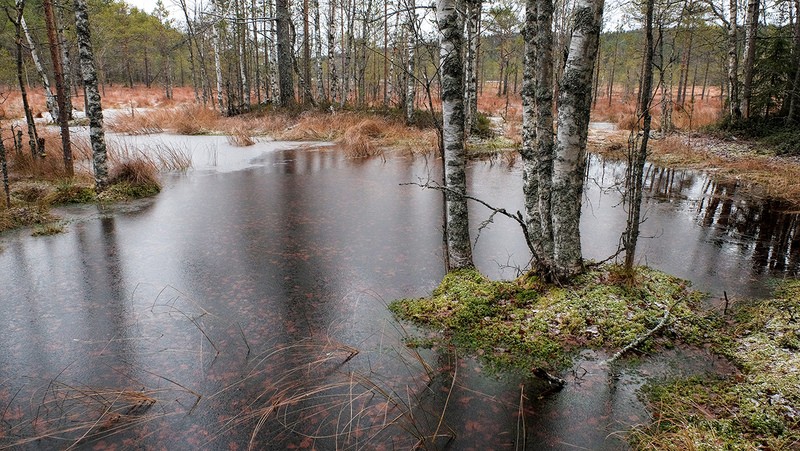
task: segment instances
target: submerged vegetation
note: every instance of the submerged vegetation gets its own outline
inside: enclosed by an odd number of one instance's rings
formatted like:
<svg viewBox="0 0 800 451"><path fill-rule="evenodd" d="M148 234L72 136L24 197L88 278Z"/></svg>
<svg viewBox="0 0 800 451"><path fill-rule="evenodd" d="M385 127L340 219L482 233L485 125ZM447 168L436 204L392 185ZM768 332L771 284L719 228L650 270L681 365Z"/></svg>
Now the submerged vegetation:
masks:
<svg viewBox="0 0 800 451"><path fill-rule="evenodd" d="M720 351L731 359L741 372L728 376L700 377L674 380L664 384L651 384L646 391L656 421L652 425L635 430L631 437L640 449L796 449L800 443L800 331L800 281L783 282L772 299L753 302L740 308L726 330L729 339L720 343Z"/></svg>
<svg viewBox="0 0 800 451"><path fill-rule="evenodd" d="M620 267L614 265L600 267L577 277L571 284L559 287L545 284L533 277L525 276L513 281L491 281L474 270L463 270L449 273L429 298L398 300L389 307L400 318L442 333L430 333L423 339L412 339L409 345L455 345L477 355L495 368L528 371L539 368L560 369L568 364L573 353L587 347L614 350L622 348L655 327L668 311L669 323L659 336L645 342L641 350L648 351L661 346L672 346L675 342L702 343L713 331L714 319L700 314L695 310L703 295L690 289L687 282L652 269L643 267L637 268L633 281L625 277Z"/></svg>

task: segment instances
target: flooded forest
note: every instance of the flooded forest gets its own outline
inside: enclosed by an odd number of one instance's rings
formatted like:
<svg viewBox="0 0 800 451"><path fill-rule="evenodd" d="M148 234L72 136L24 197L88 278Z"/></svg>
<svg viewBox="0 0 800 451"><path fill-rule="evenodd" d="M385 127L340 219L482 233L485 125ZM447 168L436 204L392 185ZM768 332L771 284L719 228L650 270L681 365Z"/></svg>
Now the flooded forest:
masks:
<svg viewBox="0 0 800 451"><path fill-rule="evenodd" d="M0 178L0 449L629 450L800 449L800 4L797 0L567 1L541 0L169 0L0 0Z"/></svg>

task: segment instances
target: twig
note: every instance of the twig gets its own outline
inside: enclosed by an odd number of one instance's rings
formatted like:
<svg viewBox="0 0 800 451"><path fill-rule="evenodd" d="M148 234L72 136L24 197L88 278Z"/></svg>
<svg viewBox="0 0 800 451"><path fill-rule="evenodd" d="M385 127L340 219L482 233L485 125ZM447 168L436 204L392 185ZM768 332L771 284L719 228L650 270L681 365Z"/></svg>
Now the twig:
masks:
<svg viewBox="0 0 800 451"><path fill-rule="evenodd" d="M567 384L565 380L552 375L544 369L539 367L540 368L534 368L533 373L535 376L547 381L548 382L555 385L559 388L563 387Z"/></svg>
<svg viewBox="0 0 800 451"><path fill-rule="evenodd" d="M474 201L482 205L493 212L489 219L482 224L482 228L492 221L493 215L500 214L509 218L518 223L522 230L525 241L538 265L543 261L536 251L527 229L527 226L520 210L513 214L502 208L497 208L482 200L473 196L468 195L452 189L445 186L433 185L429 182L423 184L421 183L409 182L400 184L401 186L408 185L413 185L418 186L424 189L432 189L442 191Z"/></svg>
<svg viewBox="0 0 800 451"><path fill-rule="evenodd" d="M671 307L665 309L662 318L658 324L647 332L641 335L636 339L620 350L605 362L607 364L612 364L626 353L639 346L652 336L657 333L667 325L669 319Z"/></svg>

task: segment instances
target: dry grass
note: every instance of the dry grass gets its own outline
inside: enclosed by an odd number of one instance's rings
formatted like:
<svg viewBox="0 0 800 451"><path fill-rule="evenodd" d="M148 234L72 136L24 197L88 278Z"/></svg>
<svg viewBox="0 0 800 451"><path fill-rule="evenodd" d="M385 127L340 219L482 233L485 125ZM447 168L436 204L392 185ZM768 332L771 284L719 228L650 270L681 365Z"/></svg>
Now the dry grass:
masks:
<svg viewBox="0 0 800 451"><path fill-rule="evenodd" d="M243 127L236 127L229 132L226 136L227 142L233 146L238 147L245 147L254 145L255 141L251 135L249 130Z"/></svg>
<svg viewBox="0 0 800 451"><path fill-rule="evenodd" d="M372 119L365 119L357 124L346 129L343 136L336 141L344 150L349 157L360 158L372 156L379 154L382 150L380 144L385 137L383 125L376 120Z"/></svg>

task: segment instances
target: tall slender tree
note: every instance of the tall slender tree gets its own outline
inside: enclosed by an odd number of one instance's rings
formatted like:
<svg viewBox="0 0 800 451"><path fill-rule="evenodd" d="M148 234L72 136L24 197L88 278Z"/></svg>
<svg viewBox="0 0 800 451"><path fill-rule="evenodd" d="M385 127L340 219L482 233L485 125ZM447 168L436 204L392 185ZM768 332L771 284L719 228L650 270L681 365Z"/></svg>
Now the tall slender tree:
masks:
<svg viewBox="0 0 800 451"><path fill-rule="evenodd" d="M648 152L648 143L651 125L651 116L650 109L652 98L654 47L653 26L654 0L646 0L644 21L645 44L641 81L637 106L637 116L641 118L641 138L636 127L631 133L628 146L628 164L626 178L625 202L628 209L628 217L625 232L623 236L623 245L625 249L625 269L628 274L632 274L634 265L641 220L641 206L643 194L643 174Z"/></svg>
<svg viewBox="0 0 800 451"><path fill-rule="evenodd" d="M56 87L56 96L58 107L58 121L61 131L63 158L65 172L67 177L71 178L74 174L70 137L69 120L67 109L64 70L62 63L61 43L57 34L55 17L52 0L43 0L44 12L52 64L54 71L54 76Z"/></svg>
<svg viewBox="0 0 800 451"><path fill-rule="evenodd" d="M103 116L100 94L98 88L97 74L94 62L94 54L91 39L88 11L85 0L74 0L76 24L76 33L78 41L80 65L87 106L87 113L90 123L90 140L92 148L94 174L95 178L95 189L101 193L108 185L108 171L106 146L104 137Z"/></svg>
<svg viewBox="0 0 800 451"><path fill-rule="evenodd" d="M277 66L280 95L280 104L283 106L291 106L295 104L294 83L292 71L294 67L293 60L293 29L288 4L288 0L276 0L275 8L276 18L277 48Z"/></svg>
<svg viewBox="0 0 800 451"><path fill-rule="evenodd" d="M551 211L551 199L554 150L553 115L552 107L553 99L553 33L552 29L553 13L553 0L527 0L524 32L525 52L522 95L523 107L523 144L520 152L523 160L523 190L525 202L527 232L535 259L536 270L547 276L551 276L553 261L553 229Z"/></svg>
<svg viewBox="0 0 800 451"><path fill-rule="evenodd" d="M604 0L576 0L572 15L573 25L564 70L560 82L558 105L558 124L556 133L555 156L553 168L552 210L554 245L553 266L555 277L561 279L567 278L581 271L583 267L580 236L580 222L589 120L592 98L591 93L594 62L597 52L604 4Z"/></svg>
<svg viewBox="0 0 800 451"><path fill-rule="evenodd" d="M748 0L745 22L745 38L744 49L743 72L742 100L741 104L742 114L744 118L749 118L751 114L754 69L756 53L756 43L759 20L759 16L760 0Z"/></svg>
<svg viewBox="0 0 800 451"><path fill-rule="evenodd" d="M53 121L56 121L58 116L58 107L56 99L52 92L47 72L45 71L38 53L37 47L31 35L23 15L21 18L21 25L27 40L32 59L42 82L45 93L46 106L51 116Z"/></svg>
<svg viewBox="0 0 800 451"><path fill-rule="evenodd" d="M457 0L438 0L436 14L438 26L441 34L440 49L441 94L443 121L443 160L446 191L445 189L447 260L448 270L473 267L466 194L466 162L464 126L463 65L462 59L463 43L463 23L460 12L456 8Z"/></svg>

